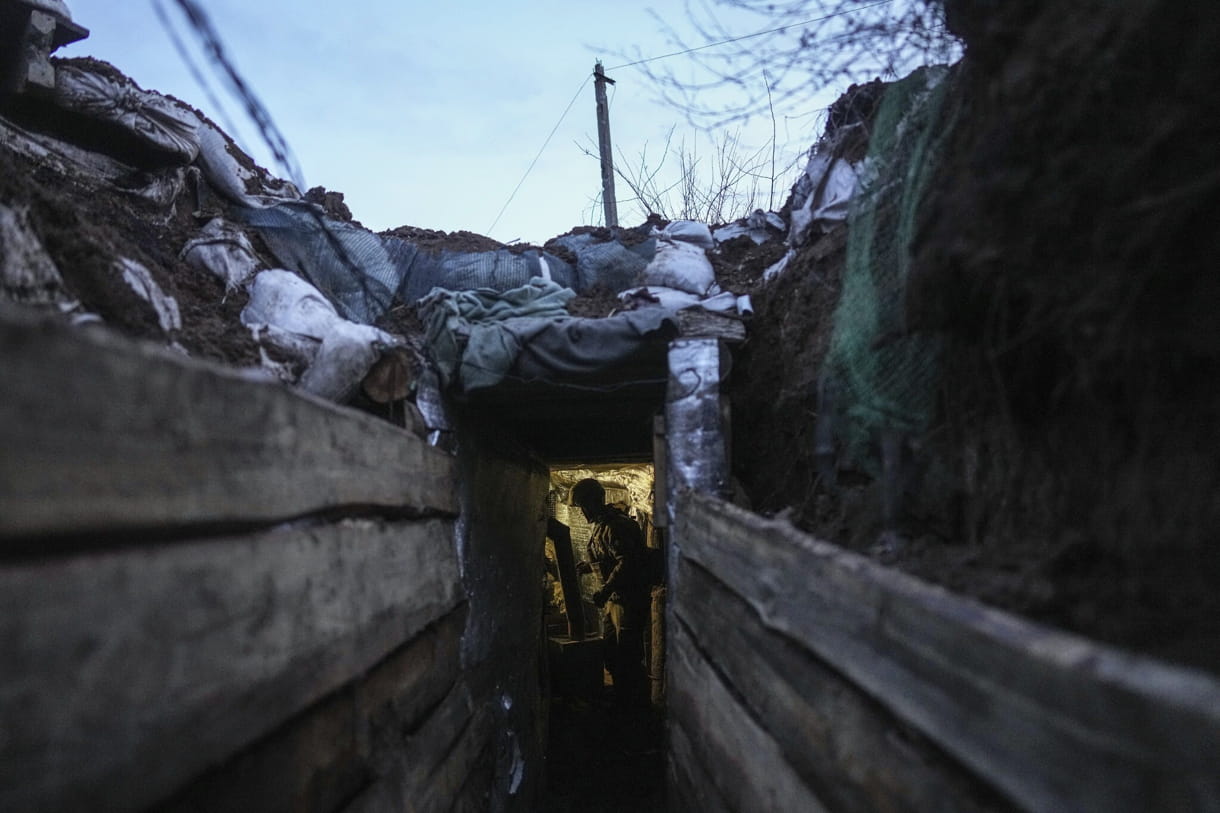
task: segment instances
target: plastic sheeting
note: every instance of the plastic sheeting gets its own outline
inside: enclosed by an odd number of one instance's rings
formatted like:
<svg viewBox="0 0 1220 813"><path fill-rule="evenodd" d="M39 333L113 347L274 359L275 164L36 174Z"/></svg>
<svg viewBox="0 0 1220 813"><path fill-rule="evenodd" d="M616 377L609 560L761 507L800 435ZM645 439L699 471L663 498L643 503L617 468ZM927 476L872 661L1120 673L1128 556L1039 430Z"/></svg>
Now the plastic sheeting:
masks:
<svg viewBox="0 0 1220 813"><path fill-rule="evenodd" d="M544 259L548 276L562 287L573 287L573 268L556 256L533 249L515 253L506 249L487 252L430 252L399 238L383 237L356 226L322 217L308 202L286 202L273 207L242 210L244 221L256 228L280 263L305 277L334 302L345 318L370 324L396 302L415 302L436 287L457 290L488 288L503 291L518 287L541 275Z"/></svg>
<svg viewBox="0 0 1220 813"><path fill-rule="evenodd" d="M656 240L651 238L630 246L616 240L606 241L600 240L590 233L564 235L551 242L570 251L576 256L575 278L571 287L578 292L585 292L599 285L616 292L638 284L645 269L655 256Z"/></svg>
<svg viewBox="0 0 1220 813"><path fill-rule="evenodd" d="M161 329L166 333L180 330L182 326L178 304L173 297L166 295L154 279L148 269L138 262L127 258L118 258L116 266L126 284L152 307L156 315Z"/></svg>

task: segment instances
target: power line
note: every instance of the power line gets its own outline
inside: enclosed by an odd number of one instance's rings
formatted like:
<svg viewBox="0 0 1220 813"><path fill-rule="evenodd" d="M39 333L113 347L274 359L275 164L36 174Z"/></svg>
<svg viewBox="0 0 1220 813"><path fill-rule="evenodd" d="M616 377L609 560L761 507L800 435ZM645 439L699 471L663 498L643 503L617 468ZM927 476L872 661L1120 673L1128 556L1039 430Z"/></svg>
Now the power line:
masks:
<svg viewBox="0 0 1220 813"><path fill-rule="evenodd" d="M487 231L487 235L493 230L521 187L532 171L554 135L579 97L584 88L588 84L591 74L586 76L569 103L548 135L532 161Z"/></svg>
<svg viewBox="0 0 1220 813"><path fill-rule="evenodd" d="M255 124L276 161L294 184L303 189L304 183L300 168L287 140L274 123L270 115L228 57L220 37L207 14L195 0L175 0L190 26L196 33L205 51L227 81L231 91L243 105L246 113Z"/></svg>
<svg viewBox="0 0 1220 813"><path fill-rule="evenodd" d="M770 29L698 46L675 52L643 59L605 69L607 70L617 70L673 57L687 54L702 50L787 30L795 27L807 25L890 3L893 0L879 0L873 3L839 11L834 13Z"/></svg>
<svg viewBox="0 0 1220 813"><path fill-rule="evenodd" d="M877 2L782 26L683 50L619 65L605 70L617 70L686 54L727 44L783 31L794 27L803 26L890 3L893 0L877 0ZM554 135L590 79L587 75L584 80L563 112L519 181L487 231L488 235L494 229L521 187L532 171Z"/></svg>

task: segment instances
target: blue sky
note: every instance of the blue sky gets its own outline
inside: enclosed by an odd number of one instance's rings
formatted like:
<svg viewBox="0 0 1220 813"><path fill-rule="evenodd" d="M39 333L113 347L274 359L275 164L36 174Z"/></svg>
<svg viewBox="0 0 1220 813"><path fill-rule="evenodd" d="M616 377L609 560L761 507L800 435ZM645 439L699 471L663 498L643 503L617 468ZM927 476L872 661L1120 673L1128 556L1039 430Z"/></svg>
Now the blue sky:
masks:
<svg viewBox="0 0 1220 813"><path fill-rule="evenodd" d="M649 10L697 42L682 1L553 2L549 0L429 3L374 1L355 4L301 0L210 0L204 3L232 58L291 145L307 183L342 192L355 217L374 231L404 225L452 231L464 229L501 239L540 243L577 225L601 223L599 165L579 147L597 145L593 83L576 93L599 57L608 68L678 50ZM75 21L91 30L91 37L58 52L65 56L92 56L111 62L143 87L174 95L202 109L233 135L262 164L281 176L242 113L204 64L227 114L217 111L192 76L159 21L150 0L67 0ZM655 161L670 131L707 157L718 134L693 129L680 111L659 102L657 90L637 67L611 70L611 125L616 153L637 164L646 152ZM782 180L775 205L778 209L799 170L798 157L815 140L821 122L812 112L829 103L843 88L811 90L809 105L781 112L775 121ZM770 117L734 126L745 152L765 147L772 137ZM490 227L573 97L577 101L494 228ZM747 34L769 27L766 18L721 13L721 22ZM630 192L618 184L620 221L629 227L643 220L625 200ZM666 65L698 79L689 58L673 57ZM165 3L176 21L180 19L172 2Z"/></svg>

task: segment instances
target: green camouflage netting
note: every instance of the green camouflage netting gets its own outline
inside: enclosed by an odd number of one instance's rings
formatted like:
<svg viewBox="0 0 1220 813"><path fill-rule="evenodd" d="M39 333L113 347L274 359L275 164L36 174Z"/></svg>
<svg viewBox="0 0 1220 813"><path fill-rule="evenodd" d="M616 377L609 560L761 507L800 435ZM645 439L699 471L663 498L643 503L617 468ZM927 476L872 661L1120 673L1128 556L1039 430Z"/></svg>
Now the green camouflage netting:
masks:
<svg viewBox="0 0 1220 813"><path fill-rule="evenodd" d="M905 291L911 261L910 250L920 206L950 128L944 120L949 68L922 68L888 88L873 121L868 157L858 168L859 180L849 213L847 259L825 371L834 392L834 407L842 462L876 474L879 466L877 443L886 431L911 435L926 428L932 416L937 388L939 346L935 337L907 333Z"/></svg>

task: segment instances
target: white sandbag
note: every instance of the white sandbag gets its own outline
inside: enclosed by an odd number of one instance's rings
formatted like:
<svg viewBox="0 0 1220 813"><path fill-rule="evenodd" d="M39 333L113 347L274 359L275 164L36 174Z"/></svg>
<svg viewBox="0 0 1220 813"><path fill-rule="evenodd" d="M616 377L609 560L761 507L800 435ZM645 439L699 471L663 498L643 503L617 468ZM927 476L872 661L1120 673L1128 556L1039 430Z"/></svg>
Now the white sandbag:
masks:
<svg viewBox="0 0 1220 813"><path fill-rule="evenodd" d="M704 223L696 221L680 220L670 223L662 229L654 230L654 234L659 240L674 241L680 241L697 245L705 249L713 248L714 242L710 228Z"/></svg>
<svg viewBox="0 0 1220 813"><path fill-rule="evenodd" d="M167 333L180 330L182 326L178 304L174 298L165 294L148 269L137 261L126 258L119 258L116 262L116 266L124 281L134 292L152 306L162 330Z"/></svg>
<svg viewBox="0 0 1220 813"><path fill-rule="evenodd" d="M209 272L224 281L227 290L235 290L251 278L261 264L248 237L239 227L215 217L204 226L199 237L189 240L179 254L192 268Z"/></svg>
<svg viewBox="0 0 1220 813"><path fill-rule="evenodd" d="M349 398L372 366L387 348L403 344L401 340L377 328L348 321L339 316L334 307L313 285L288 270L272 269L259 272L250 285L250 300L241 313L241 321L253 330L256 338L298 355L307 353L313 342L317 342L316 350L298 384L302 389L330 400L343 401Z"/></svg>
<svg viewBox="0 0 1220 813"><path fill-rule="evenodd" d="M192 110L155 92L142 90L130 80L122 81L72 65L58 65L56 71L56 103L65 109L120 126L149 145L172 154L185 164L192 162L199 153L200 145L196 132L198 117Z"/></svg>
<svg viewBox="0 0 1220 813"><path fill-rule="evenodd" d="M658 237L654 259L643 271L644 285L676 289L701 296L705 295L715 282L714 270L702 245L682 240ZM708 231L709 244L711 239Z"/></svg>
<svg viewBox="0 0 1220 813"><path fill-rule="evenodd" d="M309 282L289 271L281 269L271 269L260 272L249 287L250 298L240 317L244 325L270 325L280 329L321 340L341 318L331 303Z"/></svg>
<svg viewBox="0 0 1220 813"><path fill-rule="evenodd" d="M712 234L714 241L718 244L743 236L748 236L755 244L760 245L775 236L779 236L786 232L787 226L781 216L774 212L766 212L758 209L746 217L716 229Z"/></svg>
<svg viewBox="0 0 1220 813"><path fill-rule="evenodd" d="M300 200L301 194L291 182L271 177L265 170L260 170L225 133L209 121L198 119L198 137L200 146L198 163L209 183L229 200L250 207L263 208L281 203L287 200ZM238 160L239 155L246 158L245 162Z"/></svg>
<svg viewBox="0 0 1220 813"><path fill-rule="evenodd" d="M175 204L190 189L198 189L201 179L200 170L194 166L176 166L163 169L154 173L143 173L114 180L117 187L124 192L147 201L163 212L159 219L164 225L172 218Z"/></svg>
<svg viewBox="0 0 1220 813"><path fill-rule="evenodd" d="M644 307L660 307L674 311L697 307L713 312L730 313L737 310L738 297L731 292L723 291L707 298L685 291L659 286L645 286L620 293L618 297L629 310Z"/></svg>

